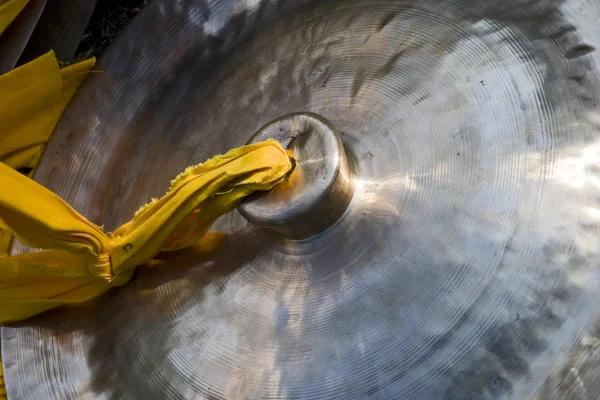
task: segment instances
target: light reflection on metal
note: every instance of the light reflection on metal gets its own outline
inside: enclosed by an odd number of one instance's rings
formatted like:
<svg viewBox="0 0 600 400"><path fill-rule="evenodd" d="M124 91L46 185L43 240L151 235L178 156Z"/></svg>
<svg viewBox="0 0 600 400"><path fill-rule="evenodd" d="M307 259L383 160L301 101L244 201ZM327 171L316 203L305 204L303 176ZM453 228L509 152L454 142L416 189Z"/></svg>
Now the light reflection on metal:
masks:
<svg viewBox="0 0 600 400"><path fill-rule="evenodd" d="M590 0L448 0L244 1L154 0L100 63L106 73L91 77L60 122L35 178L67 199L87 217L111 230L130 218L147 199L163 194L171 178L185 167L250 141L252 134L278 118L309 111L327 120L337 131L347 157L354 192L340 219L316 236L301 241L252 225L236 211L220 219L204 243L139 271L133 281L84 309L57 311L2 331L3 358L9 399L209 398L214 399L304 398L319 399L575 399L599 397L600 286L600 226L594 210L600 209L599 120L598 116L600 31L597 27L600 5Z"/></svg>

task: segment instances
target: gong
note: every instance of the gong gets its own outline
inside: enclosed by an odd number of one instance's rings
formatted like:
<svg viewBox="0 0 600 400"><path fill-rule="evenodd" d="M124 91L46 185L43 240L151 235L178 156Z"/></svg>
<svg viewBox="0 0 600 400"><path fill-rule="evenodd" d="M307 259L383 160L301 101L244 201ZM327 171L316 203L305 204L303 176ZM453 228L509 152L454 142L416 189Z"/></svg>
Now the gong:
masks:
<svg viewBox="0 0 600 400"><path fill-rule="evenodd" d="M600 132L598 55L600 6L594 0L330 0L326 1L242 0L154 0L108 50L64 114L43 157L35 179L63 197L81 213L109 231L124 223L149 199L164 194L172 178L184 168L249 142L272 136L295 149L300 180L248 199L235 211L217 220L209 235L216 242L211 252L185 251L138 269L132 281L84 307L56 310L2 330L2 351L8 399L600 399L600 373Z"/></svg>

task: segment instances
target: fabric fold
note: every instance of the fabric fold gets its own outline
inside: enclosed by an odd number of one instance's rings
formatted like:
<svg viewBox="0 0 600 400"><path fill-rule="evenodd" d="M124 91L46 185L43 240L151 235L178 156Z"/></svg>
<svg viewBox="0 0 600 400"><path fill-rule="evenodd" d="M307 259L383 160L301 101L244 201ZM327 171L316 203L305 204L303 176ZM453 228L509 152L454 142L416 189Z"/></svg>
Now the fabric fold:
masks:
<svg viewBox="0 0 600 400"><path fill-rule="evenodd" d="M207 232L211 224L220 216L230 211L246 196L256 191L268 190L281 182L293 167L288 154L274 139L234 149L224 155L215 157L202 164L188 168L174 180L166 194L142 207L131 220L107 235L96 225L86 219L56 194L5 165L0 164L0 187L6 188L0 192L0 225L13 234L22 242L43 251L9 257L0 258L0 324L24 319L60 305L89 301L114 286L124 285L131 279L136 266L147 263L162 251L172 251L193 245Z"/></svg>
<svg viewBox="0 0 600 400"><path fill-rule="evenodd" d="M93 58L59 69L58 62L53 52L49 52L35 60L0 76L0 122L0 161L10 167L27 176L32 176L40 158L59 118L87 74L95 64L95 59ZM6 230L2 229L2 223L0 219L0 257L7 256L12 240L12 235Z"/></svg>
<svg viewBox="0 0 600 400"><path fill-rule="evenodd" d="M0 36L21 12L25 7L28 4L29 0L9 0L4 2L0 2Z"/></svg>

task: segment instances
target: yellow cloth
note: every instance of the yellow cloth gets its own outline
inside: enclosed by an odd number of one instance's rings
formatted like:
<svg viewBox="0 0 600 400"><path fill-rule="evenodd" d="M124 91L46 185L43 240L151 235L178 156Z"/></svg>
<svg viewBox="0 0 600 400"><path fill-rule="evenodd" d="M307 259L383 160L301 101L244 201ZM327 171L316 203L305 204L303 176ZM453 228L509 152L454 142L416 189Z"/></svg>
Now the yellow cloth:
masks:
<svg viewBox="0 0 600 400"><path fill-rule="evenodd" d="M53 52L49 52L35 60L0 77L0 161L13 168L31 176L57 121L86 74L95 64L95 59L89 59L60 70ZM0 40L3 33L27 4L29 0L0 0ZM12 240L12 236L9 231L0 228L0 259L7 256ZM0 358L0 400L6 400L2 363ZM0 191L9 190L0 186Z"/></svg>
<svg viewBox="0 0 600 400"><path fill-rule="evenodd" d="M235 149L222 156L215 157L202 164L190 167L173 180L169 191L162 197L141 208L130 222L126 223L110 234L103 233L101 228L84 218L54 193L0 162L0 226L10 231L22 242L33 247L49 250L8 257L0 258L0 324L24 319L60 305L85 302L116 286L126 284L132 276L136 266L146 263L162 251L171 251L192 245L202 237L216 218L234 208L242 198L257 190L268 190L283 180L292 167L288 154L275 140L268 141Z"/></svg>
<svg viewBox="0 0 600 400"><path fill-rule="evenodd" d="M5 2L0 0L0 37L4 31L23 9L27 4L30 0L9 0Z"/></svg>
<svg viewBox="0 0 600 400"><path fill-rule="evenodd" d="M2 365L2 361L0 358L0 400L7 400L7 395L5 386L4 381L3 370Z"/></svg>
<svg viewBox="0 0 600 400"><path fill-rule="evenodd" d="M32 176L33 172L58 120L87 73L95 64L94 57L59 70L58 62L53 52L49 52L35 60L5 74L0 76L0 161L14 169L28 176ZM13 235L0 228L0 257L7 255Z"/></svg>
<svg viewBox="0 0 600 400"><path fill-rule="evenodd" d="M1 90L0 99L0 161L15 169L21 169L29 173L36 165L45 144L48 140L59 118L88 71L95 65L95 59L89 59L59 70L57 59L52 51L12 71L0 76L0 86Z"/></svg>

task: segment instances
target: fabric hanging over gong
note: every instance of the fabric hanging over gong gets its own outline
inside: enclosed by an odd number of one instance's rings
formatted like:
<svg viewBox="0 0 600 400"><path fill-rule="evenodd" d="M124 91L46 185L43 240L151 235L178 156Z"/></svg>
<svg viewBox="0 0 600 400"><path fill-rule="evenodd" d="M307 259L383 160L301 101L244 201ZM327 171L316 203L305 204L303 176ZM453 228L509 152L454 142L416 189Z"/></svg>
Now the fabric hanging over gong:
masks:
<svg viewBox="0 0 600 400"><path fill-rule="evenodd" d="M140 209L131 220L107 235L102 229L82 216L57 195L4 164L0 163L0 187L7 189L0 191L0 227L12 233L23 243L47 251L42 251L0 258L0 324L24 319L61 305L86 302L103 293L112 287L126 284L131 278L136 266L146 263L162 251L172 251L193 245L202 237L217 218L235 208L241 199L256 191L268 190L281 182L292 168L290 157L277 141L267 141L238 148L187 169L172 181L171 187L163 197L152 201Z"/></svg>
<svg viewBox="0 0 600 400"><path fill-rule="evenodd" d="M59 69L58 62L53 52L49 52L37 59L10 72L0 76L0 122L0 162L28 176L32 176L33 172L59 118L86 75L95 64L95 58L90 59ZM7 256L12 237L9 232L0 228L0 256Z"/></svg>

